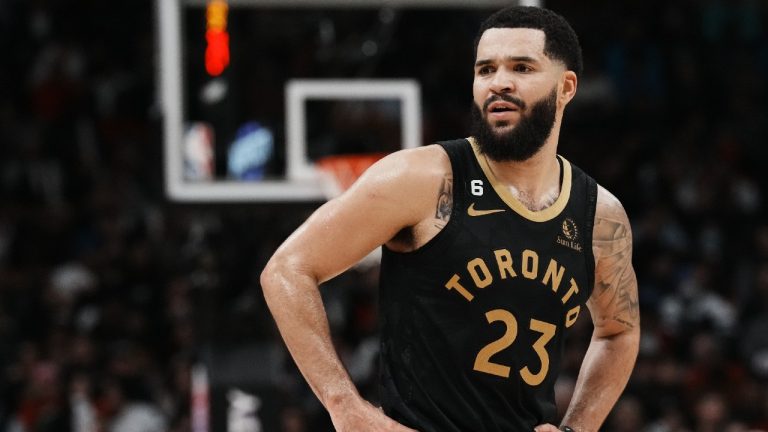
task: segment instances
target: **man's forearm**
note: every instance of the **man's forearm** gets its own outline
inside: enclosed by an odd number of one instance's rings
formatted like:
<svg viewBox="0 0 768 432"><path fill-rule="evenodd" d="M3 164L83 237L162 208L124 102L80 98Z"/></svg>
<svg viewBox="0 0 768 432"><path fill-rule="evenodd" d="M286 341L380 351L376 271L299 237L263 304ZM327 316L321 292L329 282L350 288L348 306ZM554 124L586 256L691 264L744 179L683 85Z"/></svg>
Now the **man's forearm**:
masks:
<svg viewBox="0 0 768 432"><path fill-rule="evenodd" d="M588 432L597 431L618 399L626 385L637 357L639 337L639 329L633 329L616 335L604 338L597 337L593 338L585 356L579 375L573 397L562 423L570 427L577 432Z"/></svg>
<svg viewBox="0 0 768 432"><path fill-rule="evenodd" d="M317 281L310 277L293 271L285 266L276 264L268 267L262 275L262 288L268 305L280 332L296 364L314 392L326 408L330 410L333 406L347 399L358 397L357 390L339 358L332 342L327 317L319 291Z"/></svg>

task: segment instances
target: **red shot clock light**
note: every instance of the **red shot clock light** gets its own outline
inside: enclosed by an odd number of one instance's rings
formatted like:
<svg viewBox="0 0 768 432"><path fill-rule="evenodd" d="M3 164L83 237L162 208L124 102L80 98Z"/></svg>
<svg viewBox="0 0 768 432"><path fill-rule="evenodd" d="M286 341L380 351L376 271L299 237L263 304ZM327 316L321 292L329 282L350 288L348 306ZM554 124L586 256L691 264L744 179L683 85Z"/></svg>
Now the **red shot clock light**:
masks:
<svg viewBox="0 0 768 432"><path fill-rule="evenodd" d="M227 31L227 22L228 6L225 0L212 0L208 2L206 12L206 37L207 45L205 55L205 65L207 73L212 76L217 76L221 74L229 64L230 57L229 46L229 35Z"/></svg>

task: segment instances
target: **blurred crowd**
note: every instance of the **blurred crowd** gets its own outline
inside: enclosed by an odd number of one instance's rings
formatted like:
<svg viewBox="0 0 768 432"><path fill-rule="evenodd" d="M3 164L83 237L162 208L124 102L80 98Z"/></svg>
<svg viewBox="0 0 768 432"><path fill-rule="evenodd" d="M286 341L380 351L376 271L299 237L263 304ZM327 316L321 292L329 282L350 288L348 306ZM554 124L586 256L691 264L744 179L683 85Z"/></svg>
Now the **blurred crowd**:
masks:
<svg viewBox="0 0 768 432"><path fill-rule="evenodd" d="M191 411L193 366L200 364L240 364L243 368L209 373L210 398L224 398L217 385L261 395L236 432L332 430L327 417L286 354L261 295L257 276L271 253L318 203L282 204L183 205L170 202L164 196L161 121L156 82L154 1L109 1L6 0L0 3L0 214L0 432L199 432ZM632 221L642 314L642 349L628 388L604 426L607 432L768 431L768 174L768 104L764 77L768 76L768 4L755 0L580 2L553 0L544 3L569 18L580 36L587 62L575 103L567 109L560 151L623 200ZM395 27L380 40L378 63L393 75L413 75L421 81L424 98L425 143L466 134L471 77L471 41L482 14L459 14L455 21L429 19L445 12L420 10L386 22ZM337 348L363 394L376 401L377 266L365 264L330 282L323 291ZM567 405L591 331L589 320L582 318L571 334L556 392L562 409ZM431 27L456 26L423 60L397 57L398 43L427 44ZM248 346L257 358L219 355ZM226 423L227 407L208 414L214 422ZM302 61L276 58L302 71ZM327 35L316 44L345 43Z"/></svg>

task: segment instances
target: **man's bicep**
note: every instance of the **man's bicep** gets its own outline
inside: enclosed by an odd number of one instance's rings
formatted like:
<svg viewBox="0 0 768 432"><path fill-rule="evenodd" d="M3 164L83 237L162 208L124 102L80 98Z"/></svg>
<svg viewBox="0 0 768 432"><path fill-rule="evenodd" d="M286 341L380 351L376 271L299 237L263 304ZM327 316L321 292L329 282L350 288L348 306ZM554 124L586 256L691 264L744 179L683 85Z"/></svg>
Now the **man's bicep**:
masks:
<svg viewBox="0 0 768 432"><path fill-rule="evenodd" d="M596 336L608 336L625 331L639 329L640 316L639 311L637 279L632 264L632 234L628 218L620 202L604 189L600 187L593 237L593 248L596 261L594 290L588 304L593 318Z"/></svg>

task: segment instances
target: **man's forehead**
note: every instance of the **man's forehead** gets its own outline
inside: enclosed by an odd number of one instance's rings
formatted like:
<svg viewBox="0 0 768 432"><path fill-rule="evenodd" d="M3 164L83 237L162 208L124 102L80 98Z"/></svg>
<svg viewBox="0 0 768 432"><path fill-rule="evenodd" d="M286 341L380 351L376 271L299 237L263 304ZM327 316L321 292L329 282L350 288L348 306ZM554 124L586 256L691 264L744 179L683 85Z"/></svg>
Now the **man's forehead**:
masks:
<svg viewBox="0 0 768 432"><path fill-rule="evenodd" d="M483 33L478 44L477 53L477 60L502 56L506 57L509 56L515 57L522 56L530 57L543 60L545 56L544 52L546 36L544 32L539 29L523 28L490 28Z"/></svg>

